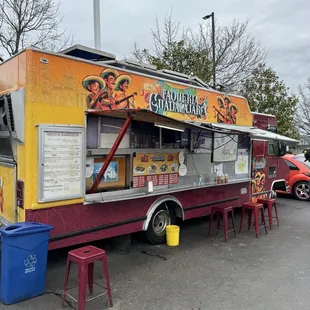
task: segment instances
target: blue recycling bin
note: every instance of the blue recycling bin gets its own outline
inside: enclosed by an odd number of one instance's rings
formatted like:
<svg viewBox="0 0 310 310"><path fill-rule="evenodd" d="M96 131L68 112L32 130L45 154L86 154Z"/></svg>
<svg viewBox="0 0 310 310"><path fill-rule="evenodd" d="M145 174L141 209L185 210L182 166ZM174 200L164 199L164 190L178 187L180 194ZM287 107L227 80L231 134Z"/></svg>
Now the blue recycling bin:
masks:
<svg viewBox="0 0 310 310"><path fill-rule="evenodd" d="M37 296L44 294L45 288L46 271L48 248L48 243L50 231L54 228L49 225L31 222L23 222L10 225L0 230L2 242L1 249L1 270L0 299L5 304L12 304Z"/></svg>

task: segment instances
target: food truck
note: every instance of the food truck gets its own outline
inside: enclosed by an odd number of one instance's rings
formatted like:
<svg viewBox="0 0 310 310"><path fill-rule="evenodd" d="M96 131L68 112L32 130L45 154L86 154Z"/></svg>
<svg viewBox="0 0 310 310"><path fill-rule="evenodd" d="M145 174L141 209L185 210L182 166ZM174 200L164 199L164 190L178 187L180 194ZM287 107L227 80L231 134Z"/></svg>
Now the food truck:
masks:
<svg viewBox="0 0 310 310"><path fill-rule="evenodd" d="M81 46L74 46L60 53L53 53L32 47L26 49L0 65L0 213L3 224L25 221L33 221L53 225L49 247L54 249L101 239L143 231L152 244L165 242L165 227L179 219L183 220L208 215L212 206L227 206L240 207L244 203L252 200L256 193L261 195L270 194L271 188L285 186L285 173L281 173L282 165L279 155L280 146L279 141L294 142L294 140L253 126L253 116L245 98L221 93L208 88L200 79L127 60L116 60L115 55ZM262 150L271 150L271 144L275 152L272 165L268 164L269 157L264 155ZM258 140L264 147L255 147Z"/></svg>

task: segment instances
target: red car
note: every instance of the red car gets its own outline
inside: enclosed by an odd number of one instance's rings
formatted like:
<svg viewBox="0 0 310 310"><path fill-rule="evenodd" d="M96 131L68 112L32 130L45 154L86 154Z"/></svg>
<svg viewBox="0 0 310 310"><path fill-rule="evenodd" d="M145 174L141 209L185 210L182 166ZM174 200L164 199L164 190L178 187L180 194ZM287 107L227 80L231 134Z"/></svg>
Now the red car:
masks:
<svg viewBox="0 0 310 310"><path fill-rule="evenodd" d="M305 200L310 200L310 162L305 162L305 158L304 154L293 155L291 154L287 154L283 156L290 170L289 183L290 190L290 194L294 195L296 199Z"/></svg>

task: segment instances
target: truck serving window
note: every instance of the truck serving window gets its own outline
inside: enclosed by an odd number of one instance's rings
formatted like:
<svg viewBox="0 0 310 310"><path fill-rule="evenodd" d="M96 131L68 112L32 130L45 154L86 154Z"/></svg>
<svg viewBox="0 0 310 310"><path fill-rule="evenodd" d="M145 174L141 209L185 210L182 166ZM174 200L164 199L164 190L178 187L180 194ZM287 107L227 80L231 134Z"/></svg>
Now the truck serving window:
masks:
<svg viewBox="0 0 310 310"><path fill-rule="evenodd" d="M132 150L133 149L138 148L138 149L142 148L146 149L155 148L159 148L160 138L159 139L160 130L157 126L156 128L153 123L150 123L133 121L131 127L131 138L130 136L131 144L130 142Z"/></svg>
<svg viewBox="0 0 310 310"><path fill-rule="evenodd" d="M272 155L279 156L279 145L278 141L269 141L268 144L268 155Z"/></svg>

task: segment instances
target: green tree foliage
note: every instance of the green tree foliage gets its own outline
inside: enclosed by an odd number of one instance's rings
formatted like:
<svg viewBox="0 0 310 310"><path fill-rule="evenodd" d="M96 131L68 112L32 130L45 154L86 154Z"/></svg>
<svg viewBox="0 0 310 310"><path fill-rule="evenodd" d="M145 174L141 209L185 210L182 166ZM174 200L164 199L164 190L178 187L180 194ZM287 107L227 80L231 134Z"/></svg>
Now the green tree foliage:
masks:
<svg viewBox="0 0 310 310"><path fill-rule="evenodd" d="M143 55L144 60L153 65L159 70L163 69L167 69L178 72L188 75L194 76L194 75L206 81L210 81L212 78L212 66L210 56L206 53L202 51L197 50L192 46L188 45L185 40L175 41L170 43L169 47L164 49L160 58L151 54L145 49L141 51Z"/></svg>
<svg viewBox="0 0 310 310"><path fill-rule="evenodd" d="M278 124L278 132L284 135L297 138L300 136L295 126L294 117L298 103L298 99L295 95L291 96L288 93L288 89L283 81L281 81L274 70L264 64L260 64L252 71L252 76L243 83L241 92L247 99L249 103L251 111L256 112L270 114L276 116Z"/></svg>

